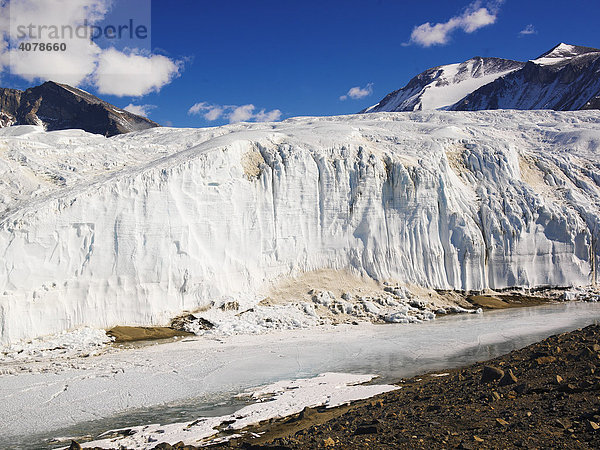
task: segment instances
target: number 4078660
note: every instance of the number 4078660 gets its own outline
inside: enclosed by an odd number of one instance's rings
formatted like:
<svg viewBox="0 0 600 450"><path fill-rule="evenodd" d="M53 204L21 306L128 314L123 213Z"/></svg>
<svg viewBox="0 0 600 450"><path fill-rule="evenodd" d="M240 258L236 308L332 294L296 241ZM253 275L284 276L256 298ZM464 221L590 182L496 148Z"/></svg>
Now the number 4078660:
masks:
<svg viewBox="0 0 600 450"><path fill-rule="evenodd" d="M21 51L33 51L48 52L53 51L57 52L62 51L60 52L66 51L67 47L66 43L48 43L40 42L42 43L34 42L21 42L18 48Z"/></svg>

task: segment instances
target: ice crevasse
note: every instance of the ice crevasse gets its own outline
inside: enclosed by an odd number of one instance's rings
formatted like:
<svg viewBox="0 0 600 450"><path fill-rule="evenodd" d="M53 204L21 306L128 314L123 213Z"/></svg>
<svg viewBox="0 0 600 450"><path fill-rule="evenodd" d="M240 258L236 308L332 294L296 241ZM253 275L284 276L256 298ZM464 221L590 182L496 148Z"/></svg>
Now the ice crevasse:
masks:
<svg viewBox="0 0 600 450"><path fill-rule="evenodd" d="M86 325L94 327L163 324L182 311L208 307L217 299L232 298L244 305L256 304L274 281L323 268L346 270L378 279L439 289L478 290L489 288L586 285L594 283L599 252L596 245L600 215L600 114L595 111L559 113L548 111L484 111L464 112L379 113L370 115L291 119L275 124L239 124L207 129L152 129L106 139L75 130L45 132L38 127L13 127L0 129L0 310L1 343L5 343Z"/></svg>

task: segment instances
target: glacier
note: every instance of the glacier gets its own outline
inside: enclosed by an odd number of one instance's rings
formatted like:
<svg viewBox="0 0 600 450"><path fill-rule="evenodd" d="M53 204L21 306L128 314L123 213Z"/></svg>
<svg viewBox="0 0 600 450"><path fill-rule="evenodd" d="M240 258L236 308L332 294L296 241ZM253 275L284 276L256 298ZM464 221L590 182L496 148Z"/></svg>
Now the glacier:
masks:
<svg viewBox="0 0 600 450"><path fill-rule="evenodd" d="M278 123L234 124L217 128L195 129L156 128L108 138L75 130L47 132L36 126L16 126L0 129L0 323L0 343L4 344L85 326L107 328L116 325L166 324L180 312L200 310L231 299L248 308L262 300L274 282L321 269L346 271L376 280L447 290L475 291L513 287L582 286L596 283L598 226L600 219L600 114L596 111L564 112L542 111L489 111L467 112L430 111L323 117L300 117Z"/></svg>

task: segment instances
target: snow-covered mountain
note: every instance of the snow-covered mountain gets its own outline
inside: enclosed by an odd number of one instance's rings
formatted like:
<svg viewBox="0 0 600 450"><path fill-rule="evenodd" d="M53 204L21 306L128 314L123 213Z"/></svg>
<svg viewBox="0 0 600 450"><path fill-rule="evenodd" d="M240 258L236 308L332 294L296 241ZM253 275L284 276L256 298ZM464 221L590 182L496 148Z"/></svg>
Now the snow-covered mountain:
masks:
<svg viewBox="0 0 600 450"><path fill-rule="evenodd" d="M470 93L504 75L523 67L524 63L497 58L488 58L476 57L462 63L446 65L429 69L413 78L406 86L389 94L377 104L366 109L361 112L387 112L447 109Z"/></svg>
<svg viewBox="0 0 600 450"><path fill-rule="evenodd" d="M280 123L237 124L208 129L151 129L107 138L77 130L46 132L35 126L16 126L0 129L0 317L1 343L81 326L108 327L118 324L163 324L183 310L191 311L233 301L247 308L262 300L274 282L321 269L347 271L375 279L440 289L476 290L514 286L551 286L586 285L594 281L600 250L596 244L600 231L600 117L598 112L506 111L454 112L436 111L396 114L384 113L335 117L289 119Z"/></svg>
<svg viewBox="0 0 600 450"><path fill-rule="evenodd" d="M454 105L451 109L456 110L505 109L549 109L565 111L570 110L590 109L596 104L593 99L600 96L600 50L591 48L560 44L550 51L533 60L526 63L523 68L500 78L476 90Z"/></svg>
<svg viewBox="0 0 600 450"><path fill-rule="evenodd" d="M437 67L426 71L414 78L404 88L388 94L381 102L361 112L431 110L437 109L460 110L511 109L542 109L565 110L595 109L599 108L600 86L600 50L594 48L574 46L561 43L539 57L525 63L495 58L475 58L463 63Z"/></svg>
<svg viewBox="0 0 600 450"><path fill-rule="evenodd" d="M82 129L88 132L109 136L160 126L148 119L116 107L102 100L83 90L66 85L50 81L35 87L22 91L14 89L0 88L0 128L13 125L42 125L48 130Z"/></svg>

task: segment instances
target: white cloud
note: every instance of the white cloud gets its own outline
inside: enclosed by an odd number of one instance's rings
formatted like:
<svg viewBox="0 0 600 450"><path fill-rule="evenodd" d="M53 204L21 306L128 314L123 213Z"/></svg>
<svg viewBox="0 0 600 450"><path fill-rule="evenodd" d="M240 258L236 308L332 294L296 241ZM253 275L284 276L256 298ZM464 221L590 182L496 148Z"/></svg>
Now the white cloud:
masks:
<svg viewBox="0 0 600 450"><path fill-rule="evenodd" d="M81 25L84 19L88 18L90 25L107 13L108 0L87 0L75 1L47 0L43 1L29 0L12 0L1 4L0 9L0 16L5 17L3 25L4 32L2 37L4 50L2 58L10 72L28 81L51 79L57 81L75 85L80 85L95 68L95 61L101 49L96 44L88 40L66 35L61 41L65 43L67 50L63 52L27 51L22 51L15 47L18 42L36 42L40 39L19 39L19 27L33 24L41 27L46 26L68 25L74 28ZM33 33L37 36L38 30L34 29ZM11 19L8 23L9 11Z"/></svg>
<svg viewBox="0 0 600 450"><path fill-rule="evenodd" d="M265 109L261 109L258 113L256 113L254 117L257 122L270 122L279 121L281 118L282 113L279 109L275 109L270 111L265 111Z"/></svg>
<svg viewBox="0 0 600 450"><path fill-rule="evenodd" d="M198 114L202 111L209 109L211 107L205 102L200 102L193 105L189 108L188 113L189 115L193 115Z"/></svg>
<svg viewBox="0 0 600 450"><path fill-rule="evenodd" d="M255 113L255 107L252 103L240 106L234 105L212 105L206 102L199 102L191 106L188 111L188 115L202 115L207 121L214 121L221 118L228 120L230 124L244 121L267 122L276 121L280 120L282 114L280 110L276 109L269 111L262 109Z"/></svg>
<svg viewBox="0 0 600 450"><path fill-rule="evenodd" d="M528 35L537 34L537 30L535 28L533 24L528 24L524 29L519 32L520 37L521 36L525 36Z"/></svg>
<svg viewBox="0 0 600 450"><path fill-rule="evenodd" d="M372 89L373 83L369 83L363 88L357 86L350 88L346 94L339 97L339 99L343 101L349 98L354 99L361 99L368 96L372 94Z"/></svg>
<svg viewBox="0 0 600 450"><path fill-rule="evenodd" d="M446 22L433 24L427 22L415 27L411 34L409 44L415 44L427 47L446 44L450 39L452 33L457 30L461 30L467 33L472 33L481 28L495 23L497 18L498 8L502 1L498 1L489 4L485 7L481 7L481 2L477 1L470 4L461 15L452 17Z"/></svg>
<svg viewBox="0 0 600 450"><path fill-rule="evenodd" d="M22 35L19 26L26 27L30 24L57 29L69 28L73 30L83 29L84 20L89 27L104 19L114 0L10 0L10 23L8 19L9 2L0 0L0 29L5 30L0 36L0 67L30 82L51 80L76 86L85 85L95 86L100 93L121 96L140 96L160 89L179 75L182 68L182 62L173 60L161 55L145 54L135 48L124 52L111 48L102 48L89 38L72 36L62 31L60 41L66 44L66 51L21 51L16 47L19 42L37 42L41 39ZM42 28L34 28L34 34L39 33ZM44 31L45 35L50 35L50 31Z"/></svg>
<svg viewBox="0 0 600 450"><path fill-rule="evenodd" d="M207 120L212 121L217 120L223 114L224 110L221 106L216 106L211 108L207 111L204 116Z"/></svg>
<svg viewBox="0 0 600 450"><path fill-rule="evenodd" d="M119 96L142 96L151 92L158 91L180 74L180 64L162 55L146 55L134 52L124 53L113 48L109 48L101 53L98 59L98 65L93 75L93 81L101 94L109 94Z"/></svg>
<svg viewBox="0 0 600 450"><path fill-rule="evenodd" d="M4 70L9 64L9 60L7 50L7 44L5 40L4 39L3 40L1 34L0 37L0 72L1 74Z"/></svg>
<svg viewBox="0 0 600 450"><path fill-rule="evenodd" d="M190 107L188 111L188 115L198 115L202 113L205 119L209 121L213 121L219 119L223 115L224 111L224 107L216 105L211 105L206 102L199 102Z"/></svg>
<svg viewBox="0 0 600 450"><path fill-rule="evenodd" d="M130 112L130 113L142 116L148 116L150 111L156 108L158 106L149 104L137 105L131 103L123 108L126 111Z"/></svg>
<svg viewBox="0 0 600 450"><path fill-rule="evenodd" d="M255 105L250 104L234 107L232 111L228 117L230 123L242 122L243 121L248 121L253 118L253 110L255 109Z"/></svg>

